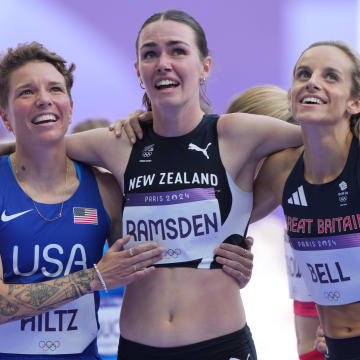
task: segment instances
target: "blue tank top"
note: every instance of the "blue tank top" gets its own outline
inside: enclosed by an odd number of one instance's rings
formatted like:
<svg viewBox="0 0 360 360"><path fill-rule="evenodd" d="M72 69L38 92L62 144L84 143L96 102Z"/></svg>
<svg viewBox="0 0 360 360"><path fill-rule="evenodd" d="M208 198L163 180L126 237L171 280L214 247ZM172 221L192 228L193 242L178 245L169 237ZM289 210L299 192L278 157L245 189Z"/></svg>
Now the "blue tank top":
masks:
<svg viewBox="0 0 360 360"><path fill-rule="evenodd" d="M20 187L13 174L10 159L6 157L0 157L0 172L1 176L0 191L0 254L2 259L4 283L34 283L54 279L81 270L93 267L101 258L104 244L110 228L110 219L104 208L96 180L91 168L81 163L75 163L77 173L79 180L79 185L72 197L64 202L62 217L55 221L49 222L41 218L34 207L33 201ZM97 316L99 305L99 293L95 292L73 302L63 310L57 310L5 324L0 326L0 338L5 339L1 333L7 332L6 338L11 338L32 341L25 347L36 349L28 353L19 353L10 341L0 346L0 358L14 358L28 359L39 358L44 359L51 358L55 355L66 358L72 357L88 359L99 359L96 342L96 334L99 326ZM36 204L41 214L47 218L54 218L59 212L61 204ZM86 321L94 325L88 344L83 344L81 351L73 340L77 341L86 327ZM66 348L77 348L71 355ZM81 313L87 316L92 318L81 318Z"/></svg>

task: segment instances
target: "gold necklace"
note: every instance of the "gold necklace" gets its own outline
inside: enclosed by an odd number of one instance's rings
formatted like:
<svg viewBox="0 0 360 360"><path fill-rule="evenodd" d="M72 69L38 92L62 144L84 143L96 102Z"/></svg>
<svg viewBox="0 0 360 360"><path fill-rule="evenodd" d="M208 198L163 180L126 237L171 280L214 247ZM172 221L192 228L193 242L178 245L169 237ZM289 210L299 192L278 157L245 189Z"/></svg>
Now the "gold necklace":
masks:
<svg viewBox="0 0 360 360"><path fill-rule="evenodd" d="M65 164L66 170L65 177L65 181L63 193L63 198L60 206L60 210L57 216L56 216L52 218L48 218L41 214L41 213L36 204L34 200L30 197L33 203L33 205L36 211L40 217L44 220L48 222L56 221L58 219L62 217L62 214L64 205L66 189L68 170L68 163L66 158L65 160ZM26 187L24 182L20 179L17 166L16 155L14 155L14 161L15 175L19 183L23 185L23 187Z"/></svg>

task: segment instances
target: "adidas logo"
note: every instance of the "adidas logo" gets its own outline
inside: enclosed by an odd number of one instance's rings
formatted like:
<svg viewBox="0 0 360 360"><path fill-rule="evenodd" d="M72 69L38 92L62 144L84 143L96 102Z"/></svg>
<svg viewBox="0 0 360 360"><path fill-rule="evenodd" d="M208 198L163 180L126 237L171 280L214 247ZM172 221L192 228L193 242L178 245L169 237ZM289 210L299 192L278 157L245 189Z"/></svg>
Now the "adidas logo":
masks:
<svg viewBox="0 0 360 360"><path fill-rule="evenodd" d="M299 186L296 192L295 191L289 199L288 198L288 203L290 204L304 206L308 206L305 195L304 191L303 186Z"/></svg>

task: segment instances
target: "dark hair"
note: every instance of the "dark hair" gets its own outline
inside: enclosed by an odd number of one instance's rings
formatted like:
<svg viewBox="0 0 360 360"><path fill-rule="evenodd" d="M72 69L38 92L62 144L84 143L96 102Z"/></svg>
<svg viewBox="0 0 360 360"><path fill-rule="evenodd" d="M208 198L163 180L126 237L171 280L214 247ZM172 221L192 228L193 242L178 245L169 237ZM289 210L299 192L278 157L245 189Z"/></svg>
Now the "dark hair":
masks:
<svg viewBox="0 0 360 360"><path fill-rule="evenodd" d="M37 42L20 44L15 48L9 48L6 54L1 58L0 65L0 107L6 108L8 103L9 81L11 73L27 63L34 61L47 62L53 65L64 77L67 91L70 98L72 101L71 93L71 89L73 85L74 78L73 77L73 72L75 69L75 64L72 63L68 68L66 65L66 61L60 56L53 52L48 51L43 45Z"/></svg>
<svg viewBox="0 0 360 360"><path fill-rule="evenodd" d="M320 46L330 46L335 47L343 51L352 61L354 66L351 74L352 80L352 84L351 91L350 95L354 97L360 97L360 56L354 49L349 46L346 42L337 40L336 41L330 40L328 41L322 41L316 42L312 44L303 51L299 58L307 51L312 48ZM352 132L355 137L360 138L360 113L356 113L358 114L353 114L350 118L350 128ZM297 62L294 68L294 73L297 64Z"/></svg>
<svg viewBox="0 0 360 360"><path fill-rule="evenodd" d="M146 20L140 29L136 41L136 54L138 59L139 53L138 55L139 38L142 31L146 26L157 21L163 20L168 20L177 22L182 23L190 27L194 31L196 44L198 48L200 54L200 58L203 59L207 57L210 53L207 45L207 41L205 33L203 29L199 23L192 17L186 13L182 11L178 10L168 10L161 13L156 13L154 14ZM208 99L205 93L204 84L202 81L200 91L200 104L203 111L207 113L211 111L211 107ZM142 102L148 111L152 110L151 102L148 96L145 91Z"/></svg>

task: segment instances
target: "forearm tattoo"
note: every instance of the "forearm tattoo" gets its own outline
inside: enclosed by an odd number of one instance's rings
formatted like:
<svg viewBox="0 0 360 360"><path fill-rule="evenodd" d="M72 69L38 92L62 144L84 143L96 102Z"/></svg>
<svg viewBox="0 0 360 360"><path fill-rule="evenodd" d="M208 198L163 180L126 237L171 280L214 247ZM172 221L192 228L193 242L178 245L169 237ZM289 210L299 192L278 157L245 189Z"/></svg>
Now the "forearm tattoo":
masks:
<svg viewBox="0 0 360 360"><path fill-rule="evenodd" d="M0 296L0 314L2 315L9 316L13 316L19 309L19 307L15 304L12 303L7 300L2 296Z"/></svg>
<svg viewBox="0 0 360 360"><path fill-rule="evenodd" d="M51 310L76 299L92 291L91 284L95 277L95 273L94 269L88 269L73 273L67 276L41 283L23 284L8 284L8 297L0 296L0 318L5 319L1 322L5 322L20 319L29 316L35 315L39 313Z"/></svg>

